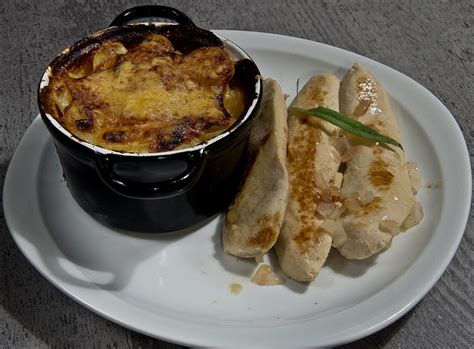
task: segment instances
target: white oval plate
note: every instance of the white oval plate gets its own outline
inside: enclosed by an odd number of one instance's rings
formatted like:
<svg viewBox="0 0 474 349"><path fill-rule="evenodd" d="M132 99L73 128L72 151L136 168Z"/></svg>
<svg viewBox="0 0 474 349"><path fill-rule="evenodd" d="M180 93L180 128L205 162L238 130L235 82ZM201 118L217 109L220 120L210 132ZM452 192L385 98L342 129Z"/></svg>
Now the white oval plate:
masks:
<svg viewBox="0 0 474 349"><path fill-rule="evenodd" d="M425 182L431 184L431 188L425 187L418 195L425 209L425 218L421 225L395 238L391 248L375 257L364 261L347 261L333 252L316 281L306 286L288 279L286 285L259 288L248 280L257 265L251 261L243 261L223 253L220 240L221 216L196 230L163 235L141 235L120 233L104 227L87 215L73 200L66 186L52 140L38 117L30 126L11 161L5 182L3 202L6 220L12 235L21 250L38 271L65 293L95 312L117 323L143 333L180 344L211 347L290 347L325 346L345 343L370 334L388 325L404 314L422 298L439 278L456 251L468 217L471 189L471 172L468 154L461 131L449 111L429 92L416 82L396 71L372 60L334 47L301 39L262 33L231 31L218 31L244 48L255 60L264 76L278 80L291 101L295 94L297 78L301 87L312 74L329 71L341 76L356 61L371 69L386 88L400 122L408 159L419 162ZM244 286L239 294L231 294L229 286L233 281Z"/></svg>

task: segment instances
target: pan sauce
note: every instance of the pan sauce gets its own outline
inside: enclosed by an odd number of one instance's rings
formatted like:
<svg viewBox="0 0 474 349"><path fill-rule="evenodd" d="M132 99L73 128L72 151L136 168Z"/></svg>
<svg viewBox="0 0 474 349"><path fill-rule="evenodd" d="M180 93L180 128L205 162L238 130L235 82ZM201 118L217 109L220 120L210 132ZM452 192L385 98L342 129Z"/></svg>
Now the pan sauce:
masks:
<svg viewBox="0 0 474 349"><path fill-rule="evenodd" d="M177 51L165 36L153 33L147 35L142 42L127 49L120 41L111 39L104 42L78 64L63 70L51 79L43 101L47 112L57 119L59 123L77 137L88 142L112 150L143 153L166 151L194 146L218 135L228 129L244 110L244 93L231 84L235 63L228 51L220 47L202 47L185 54Z"/></svg>

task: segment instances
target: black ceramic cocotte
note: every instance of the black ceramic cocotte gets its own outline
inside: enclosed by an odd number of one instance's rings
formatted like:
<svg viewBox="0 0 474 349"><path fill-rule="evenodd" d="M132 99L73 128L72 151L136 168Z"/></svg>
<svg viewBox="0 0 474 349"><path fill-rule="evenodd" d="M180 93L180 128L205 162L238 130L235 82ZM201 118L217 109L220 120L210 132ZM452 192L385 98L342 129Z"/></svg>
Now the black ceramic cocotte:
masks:
<svg viewBox="0 0 474 349"><path fill-rule="evenodd" d="M262 96L262 83L258 69L249 56L240 48L229 40L197 27L188 16L178 10L164 6L138 6L123 12L106 29L83 38L63 52L52 61L42 78L38 92L39 107L42 119L53 137L55 145L70 192L76 201L86 212L105 225L128 231L154 233L175 231L191 227L226 209L235 195L248 160L248 145L250 133L257 117ZM107 39L118 38L124 42L135 39L144 33L155 32L166 36L179 51L188 52L203 46L224 46L236 60L234 77L245 93L245 109L241 116L228 130L202 144L179 150L156 153L131 153L112 151L81 140L74 136L45 111L41 104L41 91L49 84L49 77L63 65L85 53L90 46ZM133 20L151 17L170 20L176 23L153 22L129 24Z"/></svg>

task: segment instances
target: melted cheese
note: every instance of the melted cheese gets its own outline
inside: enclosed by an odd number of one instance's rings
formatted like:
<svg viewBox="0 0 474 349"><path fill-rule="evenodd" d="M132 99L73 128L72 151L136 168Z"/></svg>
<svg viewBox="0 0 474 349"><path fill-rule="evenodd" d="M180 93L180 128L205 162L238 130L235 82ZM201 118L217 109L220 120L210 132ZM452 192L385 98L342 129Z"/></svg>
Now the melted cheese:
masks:
<svg viewBox="0 0 474 349"><path fill-rule="evenodd" d="M240 90L229 88L229 81L234 73L234 62L226 50L218 47L204 47L195 50L186 55L174 50L172 45L166 37L152 33L140 44L128 49L116 41L107 41L80 66L65 72L58 77L53 77L48 91L54 105L51 112L65 128L78 137L90 143L114 150L133 152L159 152L196 145L223 132L240 116L244 108L244 96Z"/></svg>

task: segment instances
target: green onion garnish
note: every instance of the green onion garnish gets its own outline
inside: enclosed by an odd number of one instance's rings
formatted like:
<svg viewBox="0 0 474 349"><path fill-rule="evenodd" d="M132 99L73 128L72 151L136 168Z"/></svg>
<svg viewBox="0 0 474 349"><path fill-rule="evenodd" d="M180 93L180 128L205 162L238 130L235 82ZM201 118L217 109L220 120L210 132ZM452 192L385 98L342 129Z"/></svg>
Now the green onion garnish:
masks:
<svg viewBox="0 0 474 349"><path fill-rule="evenodd" d="M306 110L298 107L292 107L296 110L305 114L315 116L343 129L348 132L361 137L393 145L403 149L402 145L396 140L381 134L375 130L355 120L329 108L321 107Z"/></svg>

